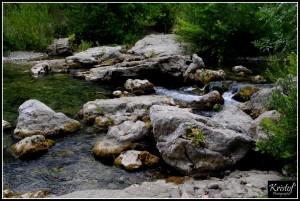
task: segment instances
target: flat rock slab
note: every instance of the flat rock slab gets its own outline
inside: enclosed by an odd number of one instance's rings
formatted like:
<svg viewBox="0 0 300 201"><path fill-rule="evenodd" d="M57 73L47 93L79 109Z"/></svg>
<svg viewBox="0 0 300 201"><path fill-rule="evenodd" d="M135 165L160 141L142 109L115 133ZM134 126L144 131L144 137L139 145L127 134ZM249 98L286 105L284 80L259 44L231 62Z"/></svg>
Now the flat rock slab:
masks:
<svg viewBox="0 0 300 201"><path fill-rule="evenodd" d="M221 179L213 177L209 179L202 180L185 177L182 184L178 184L171 182L167 179L163 179L152 182L144 182L139 185L135 184L121 190L104 189L94 190L88 190L76 191L65 195L57 196L52 195L51 198L174 198L247 198L252 198L267 197L267 187L268 181L281 180L283 176L276 172L255 170L245 171L238 171L238 170Z"/></svg>

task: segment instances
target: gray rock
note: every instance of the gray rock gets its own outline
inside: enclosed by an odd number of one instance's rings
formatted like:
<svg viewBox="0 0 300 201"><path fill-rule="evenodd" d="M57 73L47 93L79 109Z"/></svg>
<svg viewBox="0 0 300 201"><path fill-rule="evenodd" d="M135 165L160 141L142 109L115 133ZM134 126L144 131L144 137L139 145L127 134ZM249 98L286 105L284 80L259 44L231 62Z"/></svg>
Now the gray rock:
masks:
<svg viewBox="0 0 300 201"><path fill-rule="evenodd" d="M129 97L125 97L110 99L99 99L85 103L79 113L79 116L81 116L85 122L95 123L95 117L101 116L105 116L113 119L116 125L121 123L127 120L135 121L138 116L142 116L146 114L149 110L152 105L175 105L175 104L172 98L165 96L146 95L144 96Z"/></svg>
<svg viewBox="0 0 300 201"><path fill-rule="evenodd" d="M185 44L181 43L175 41L178 36L174 34L152 34L146 36L142 39L137 42L136 43L129 51L128 49L128 53L136 55L141 55L149 57L161 56L172 55L184 55L186 51L185 50L184 48Z"/></svg>
<svg viewBox="0 0 300 201"><path fill-rule="evenodd" d="M213 186L216 182L215 178L207 180L190 178L185 180L183 184L178 185L172 182L166 182L166 180L159 180L152 182L144 182L140 184L135 184L121 190L100 189L98 190L88 190L78 191L63 195L57 196L52 195L51 198L124 198L181 198L185 197L192 198L252 198L267 197L267 190L268 181L282 180L282 175L276 172L260 171L255 170L245 171L240 171L236 170L229 175L218 181L219 189L208 189L209 186ZM237 175L241 176L238 179L233 178ZM234 192L237 188L238 192Z"/></svg>
<svg viewBox="0 0 300 201"><path fill-rule="evenodd" d="M255 93L260 90L260 88L255 86L247 85L242 87L234 94L234 96L232 98L240 102L245 102L250 100L251 96Z"/></svg>
<svg viewBox="0 0 300 201"><path fill-rule="evenodd" d="M125 83L124 85L125 89L134 94L139 95L150 94L155 92L154 87L154 85L146 79L144 80L137 79L133 80L132 79L128 79Z"/></svg>
<svg viewBox="0 0 300 201"><path fill-rule="evenodd" d="M195 73L196 71L196 70L200 69L205 68L205 63L204 65L203 59L196 54L193 54L192 58L192 62L184 73L183 75L186 80L187 75L190 73Z"/></svg>
<svg viewBox="0 0 300 201"><path fill-rule="evenodd" d="M102 47L98 47L90 48L84 51L77 53L72 56L66 57L66 62L65 66L74 67L79 67L90 68L94 65L98 64L102 59L103 56L108 57L108 54L112 54L121 50L123 48L120 46L113 47L105 46L100 46Z"/></svg>
<svg viewBox="0 0 300 201"><path fill-rule="evenodd" d="M222 94L230 89L231 86L237 82L235 81L226 80L224 81L213 81L208 83L205 87L205 91L207 92L211 92L215 90L219 92L221 94Z"/></svg>
<svg viewBox="0 0 300 201"><path fill-rule="evenodd" d="M48 72L52 70L51 69L48 62L41 62L43 63L39 63L32 67L30 71L31 75L35 78L39 78L37 77L42 76L48 73L50 73Z"/></svg>
<svg viewBox="0 0 300 201"><path fill-rule="evenodd" d="M14 131L14 136L23 138L34 135L42 135L47 136L56 135L62 133L70 133L75 131L80 128L80 124L78 121L71 119L65 115L61 113L57 113L43 103L39 101L34 99L30 99L22 104L19 108L19 114L18 121L16 127Z"/></svg>
<svg viewBox="0 0 300 201"><path fill-rule="evenodd" d="M210 111L208 110L213 110L213 108L215 105L216 104L224 104L224 100L223 98L218 91L213 91L209 93L202 96L199 96L199 99L191 102L191 106L196 109L205 110Z"/></svg>
<svg viewBox="0 0 300 201"><path fill-rule="evenodd" d="M93 150L94 155L98 158L111 159L116 157L124 151L129 149L133 149L137 147L143 147L147 144L146 140L146 136L150 130L145 124L144 122L140 121L133 122L131 121L126 121L121 124L114 126L110 127L105 137L94 145Z"/></svg>
<svg viewBox="0 0 300 201"><path fill-rule="evenodd" d="M246 74L249 74L254 73L252 71L247 68L243 66L234 66L232 69L233 72L237 73L241 73L242 72Z"/></svg>
<svg viewBox="0 0 300 201"><path fill-rule="evenodd" d="M222 199L223 198L233 198L234 192L231 190L225 190L220 193Z"/></svg>
<svg viewBox="0 0 300 201"><path fill-rule="evenodd" d="M57 196L51 198L108 198L123 198L121 199L128 198L169 198L170 196L170 191L175 188L176 188L176 184L172 183L168 183L167 184L165 180L156 180L158 181L150 182L144 182L139 185L135 184L128 187L124 189L120 190L103 189L99 190L86 190L73 192L65 195Z"/></svg>
<svg viewBox="0 0 300 201"><path fill-rule="evenodd" d="M248 115L242 111L242 110L235 106L226 106L223 110L212 117L213 122L217 122L218 123L213 125L220 128L225 128L233 130L239 133L242 133L250 137L250 133L249 128L250 130L250 126L253 122L253 119Z"/></svg>
<svg viewBox="0 0 300 201"><path fill-rule="evenodd" d="M230 126L226 126L214 127L219 124L211 119L190 113L187 109L183 109L170 106L163 106L155 105L150 108L150 117L153 128L153 134L157 142L157 147L162 157L165 162L185 175L194 176L205 176L217 173L232 166L244 156L251 147L252 140L247 133L240 133L234 130L230 129ZM187 137L187 131L190 126L200 129L205 138L204 146L198 146Z"/></svg>
<svg viewBox="0 0 300 201"><path fill-rule="evenodd" d="M188 80L198 83L202 85L205 85L212 81L224 80L227 76L225 72L224 71L220 69L221 70L214 70L203 69L199 70L195 70L197 71L193 73L188 73L185 77L186 82Z"/></svg>
<svg viewBox="0 0 300 201"><path fill-rule="evenodd" d="M48 55L53 56L68 56L73 54L73 52L70 43L69 38L60 38L58 39L54 39L53 43L47 47L46 52L47 50Z"/></svg>
<svg viewBox="0 0 300 201"><path fill-rule="evenodd" d="M238 105L238 107L246 113L250 115L253 119L257 118L259 115L269 110L265 107L265 103L268 98L271 94L275 88L264 88L255 93L251 96L250 100L244 103Z"/></svg>
<svg viewBox="0 0 300 201"><path fill-rule="evenodd" d="M176 78L180 77L187 67L186 62L186 56L176 55L171 56L164 56L153 58L146 59L138 61L131 61L119 63L109 66L96 65L90 70L88 74L84 75L86 80L90 81L107 82L120 82L124 80L124 83L127 79L143 77L148 78L153 78L153 73L162 76L171 76Z"/></svg>

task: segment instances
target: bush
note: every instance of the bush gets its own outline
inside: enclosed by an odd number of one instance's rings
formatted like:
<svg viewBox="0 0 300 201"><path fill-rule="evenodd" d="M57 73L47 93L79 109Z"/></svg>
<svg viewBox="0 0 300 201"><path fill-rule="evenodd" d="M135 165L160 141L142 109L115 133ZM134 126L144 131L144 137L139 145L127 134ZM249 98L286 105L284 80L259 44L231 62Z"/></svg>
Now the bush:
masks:
<svg viewBox="0 0 300 201"><path fill-rule="evenodd" d="M266 105L270 110L275 109L281 114L279 120L264 119L261 124L267 134L268 138L261 140L256 143L256 150L268 153L281 160L286 164L285 167L291 174L295 174L297 169L297 100L297 86L291 75L296 75L297 69L297 58L295 54L292 54L288 57L289 63L282 66L275 59L274 66L278 68L275 74L272 74L270 70L268 72L273 80L279 75L281 75L280 81L276 83L278 86L267 100Z"/></svg>
<svg viewBox="0 0 300 201"><path fill-rule="evenodd" d="M86 41L82 40L81 41L81 42L79 46L78 47L77 51L80 51L78 52L86 50L93 47L93 43L91 42Z"/></svg>
<svg viewBox="0 0 300 201"><path fill-rule="evenodd" d="M220 63L225 57L250 56L257 53L257 51L251 43L256 37L260 37L261 33L263 33L260 29L261 22L259 22L256 13L260 4L218 3L191 3L182 5L182 12L178 14L174 32L180 35L180 41L190 42L191 44L189 48L193 51L201 55L206 60L212 59Z"/></svg>
<svg viewBox="0 0 300 201"><path fill-rule="evenodd" d="M53 20L49 12L47 4L28 3L22 4L10 4L6 3L3 8L4 12L3 27L4 32L3 33L4 51L13 51L20 50L18 51L31 50L44 50L52 41L54 37Z"/></svg>

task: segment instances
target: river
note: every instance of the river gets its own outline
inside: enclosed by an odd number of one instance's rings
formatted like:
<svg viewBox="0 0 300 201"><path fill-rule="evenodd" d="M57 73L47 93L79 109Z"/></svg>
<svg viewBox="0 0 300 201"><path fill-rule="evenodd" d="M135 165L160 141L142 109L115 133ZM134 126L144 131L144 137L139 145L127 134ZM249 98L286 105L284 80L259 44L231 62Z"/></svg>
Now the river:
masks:
<svg viewBox="0 0 300 201"><path fill-rule="evenodd" d="M107 86L73 78L68 74L50 74L42 79L34 79L30 77L29 70L33 66L4 63L3 68L3 119L11 123L13 127L3 132L3 186L17 192L30 192L41 189L48 190L53 194L60 195L80 190L91 189L122 189L133 184L145 181L151 181L168 176L178 174L177 172L170 169L165 164L161 164L156 167L141 171L134 172L130 172L118 167L106 165L95 159L92 152L92 148L97 140L101 140L106 133L94 127L85 125L76 115L82 107L85 102L97 99L103 99L112 98L113 87ZM11 145L18 141L12 138L13 130L17 122L18 114L18 107L28 99L37 99L44 103L55 111L64 113L69 117L77 120L81 122L83 126L80 130L74 133L63 136L54 137L56 144L47 153L36 159L28 160L15 159L10 153L9 149ZM170 96L177 100L188 102L193 100L200 96L190 93L194 86L186 86L175 89L169 89L162 86L155 86L156 94L162 94ZM225 105L235 105L240 103L231 98L236 89L232 89L222 94L225 101ZM210 116L215 113L211 112Z"/></svg>

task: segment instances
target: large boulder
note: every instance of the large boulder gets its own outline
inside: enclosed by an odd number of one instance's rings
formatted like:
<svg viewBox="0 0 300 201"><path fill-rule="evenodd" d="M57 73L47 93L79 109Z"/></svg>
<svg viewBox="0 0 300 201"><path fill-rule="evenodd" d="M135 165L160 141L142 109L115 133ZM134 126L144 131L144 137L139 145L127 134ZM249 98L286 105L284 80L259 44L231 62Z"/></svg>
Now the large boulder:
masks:
<svg viewBox="0 0 300 201"><path fill-rule="evenodd" d="M227 125L225 121L221 124L211 119L199 115L193 114L187 109L178 108L173 106L163 106L155 105L150 108L150 117L153 128L153 134L157 142L157 147L164 161L171 166L185 175L194 176L204 176L217 174L236 164L239 160L243 158L253 145L253 141L248 132L240 132L233 126ZM192 131L192 136L190 131Z"/></svg>
<svg viewBox="0 0 300 201"><path fill-rule="evenodd" d="M172 55L184 55L186 51L185 52L184 46L185 44L178 42L176 42L177 35L173 34L152 34L146 36L142 39L137 42L136 43L129 51L128 49L128 53L136 55L141 55L149 57L161 56Z"/></svg>
<svg viewBox="0 0 300 201"><path fill-rule="evenodd" d="M82 109L79 111L78 115L83 118L86 123L94 124L97 117L99 122L101 120L98 118L109 118L113 120L115 125L117 125L123 122L128 120L135 121L136 119L149 113L149 108L153 105L175 105L174 100L171 98L166 96L148 95L143 96L127 97L123 97L111 99L97 99L93 101L90 101L84 104Z"/></svg>
<svg viewBox="0 0 300 201"><path fill-rule="evenodd" d="M85 122L108 128L108 131L105 137L100 141L96 142L93 148L93 152L95 157L105 161L110 162L121 153L126 150L130 149L149 150L153 145L153 141L149 139L149 135L151 128L151 123L149 117L149 108L153 105L175 105L175 104L172 98L164 96L137 96L135 97L124 97L112 99L98 99L94 101L90 101L83 105L83 109L79 112L79 116L81 116Z"/></svg>
<svg viewBox="0 0 300 201"><path fill-rule="evenodd" d="M226 106L223 110L212 117L213 122L217 124L212 124L213 126L220 127L226 129L230 129L235 131L239 133L250 136L250 126L253 122L253 119L248 115L242 111L242 110L235 106Z"/></svg>
<svg viewBox="0 0 300 201"><path fill-rule="evenodd" d="M191 102L191 106L194 108L201 110L205 110L207 111L212 110L216 103L217 104L224 104L224 100L223 98L218 91L213 91L209 93L202 96L199 96L198 100L195 100Z"/></svg>
<svg viewBox="0 0 300 201"><path fill-rule="evenodd" d="M62 113L57 113L43 103L39 101L34 99L30 99L22 104L19 108L19 114L18 121L16 127L14 131L14 136L18 138L23 138L34 135L39 135L50 136L59 134L64 133L70 133L75 131L80 128L80 124L78 121L71 119Z"/></svg>
<svg viewBox="0 0 300 201"><path fill-rule="evenodd" d="M17 143L11 146L11 150L16 157L28 157L35 156L39 154L47 152L50 147L54 144L54 141L49 139L46 139L44 136L40 135L36 135L28 137L27 137L23 139Z"/></svg>
<svg viewBox="0 0 300 201"><path fill-rule="evenodd" d="M65 66L69 67L86 68L90 68L95 65L102 61L102 57L106 57L104 58L110 57L107 55L113 54L123 49L122 48L121 46L112 47L106 46L100 46L102 47L98 47L90 48L84 51L77 53L72 56L66 57L65 62L66 60Z"/></svg>
<svg viewBox="0 0 300 201"><path fill-rule="evenodd" d="M134 79L143 78L147 79L153 83L153 81L160 82L163 80L166 84L168 79L182 81L182 75L187 67L186 61L188 60L187 56L175 55L170 56L163 56L135 61L126 61L109 66L95 65L94 68L90 69L88 73L82 75L86 80L91 81L103 82L118 83L124 83L128 79Z"/></svg>
<svg viewBox="0 0 300 201"><path fill-rule="evenodd" d="M53 56L69 56L73 54L72 47L71 49L71 44L69 38L61 38L57 39L54 39L53 43L47 47L46 52L47 50L48 55Z"/></svg>
<svg viewBox="0 0 300 201"><path fill-rule="evenodd" d="M91 56L91 53L87 53L87 51L96 50L95 48L91 48L85 51L66 58L66 66L75 66L79 67L90 66L94 66L88 73L76 73L76 77L85 79L89 81L106 82L117 84L123 83L128 79L147 79L153 83L156 82L162 82L167 83L171 80L176 83L178 82L182 82L182 76L188 67L188 64L191 63L191 56L184 49L184 45L175 41L177 36L173 34L157 35L152 34L137 42L135 46L129 50L127 54L120 53L120 49L111 50L107 53L100 55L97 53L93 53L97 56ZM203 60L199 57L194 56L193 63L204 66Z"/></svg>

